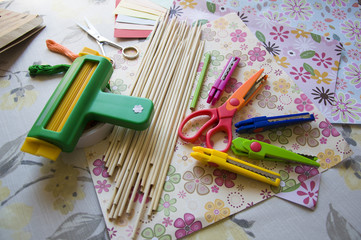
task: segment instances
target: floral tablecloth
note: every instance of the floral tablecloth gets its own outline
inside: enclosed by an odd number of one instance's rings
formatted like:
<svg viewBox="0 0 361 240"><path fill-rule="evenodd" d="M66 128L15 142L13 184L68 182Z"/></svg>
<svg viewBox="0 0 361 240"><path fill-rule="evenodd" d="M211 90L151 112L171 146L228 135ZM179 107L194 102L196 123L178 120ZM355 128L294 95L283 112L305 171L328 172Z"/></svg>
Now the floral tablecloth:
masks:
<svg viewBox="0 0 361 240"><path fill-rule="evenodd" d="M79 52L85 45L97 49L97 44L75 25L75 21L83 21L82 16L87 16L103 35L111 38L113 31L113 17L114 1L106 0L74 1L15 1L0 1L0 7L15 11L37 13L43 17L46 28L34 37L14 48L0 55L0 120L1 124L0 157L0 239L127 239L127 235L120 235L116 228L106 228L96 191L107 191L106 185L102 188L94 186L87 160L93 157L92 173L100 176L104 174L101 160L80 149L68 154L63 153L56 162L22 153L19 149L23 142L25 136L60 80L62 75L32 78L27 74L27 68L33 64L50 64L71 63L68 59L46 49L45 40L52 39L64 45L75 52ZM342 125L337 128L354 153L352 157L322 175L317 206L314 211L273 198L212 225L186 238L193 239L221 239L226 237L230 239L273 239L287 237L291 239L316 238L344 239L361 237L359 200L361 196L360 147L361 128L356 125ZM134 62L125 62L114 49L106 48L116 61L116 71L126 70L127 65L138 64ZM113 79L119 87L115 89L120 93L125 85L120 73ZM174 226L175 222L165 217L163 226ZM332 1L322 2L331 5ZM167 201L165 194L162 201Z"/></svg>

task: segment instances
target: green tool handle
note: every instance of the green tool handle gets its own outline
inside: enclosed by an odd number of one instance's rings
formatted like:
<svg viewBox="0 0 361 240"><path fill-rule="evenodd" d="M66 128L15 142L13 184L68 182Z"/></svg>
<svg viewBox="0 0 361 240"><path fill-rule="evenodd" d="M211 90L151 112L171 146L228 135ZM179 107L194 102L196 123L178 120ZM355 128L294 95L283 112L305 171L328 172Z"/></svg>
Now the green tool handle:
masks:
<svg viewBox="0 0 361 240"><path fill-rule="evenodd" d="M191 110L194 110L196 106L199 97L200 91L200 90L202 86L205 76L210 60L211 55L208 53L206 54L205 55L205 59L204 64L202 68L198 82L196 88L192 101L190 107Z"/></svg>
<svg viewBox="0 0 361 240"><path fill-rule="evenodd" d="M90 118L101 122L105 122L137 130L144 130L150 125L151 117L153 110L153 102L149 99L137 97L121 95L110 93L100 91L97 95L90 108L88 113L89 113Z"/></svg>

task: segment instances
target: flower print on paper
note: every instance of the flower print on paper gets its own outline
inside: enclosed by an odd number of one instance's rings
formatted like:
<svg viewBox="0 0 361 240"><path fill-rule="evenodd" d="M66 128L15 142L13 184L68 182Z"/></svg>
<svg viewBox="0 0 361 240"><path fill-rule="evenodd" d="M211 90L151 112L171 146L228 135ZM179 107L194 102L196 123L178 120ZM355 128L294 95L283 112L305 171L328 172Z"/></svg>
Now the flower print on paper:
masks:
<svg viewBox="0 0 361 240"><path fill-rule="evenodd" d="M222 61L223 61L225 57L224 56L220 54L220 52L216 50L213 50L211 53L211 59L210 63L214 66L220 66Z"/></svg>
<svg viewBox="0 0 361 240"><path fill-rule="evenodd" d="M359 42L361 42L361 26L360 22L356 20L354 21L350 20L346 20L345 22L341 24L341 29L343 34L344 33L346 37L347 37L351 40L355 40Z"/></svg>
<svg viewBox="0 0 361 240"><path fill-rule="evenodd" d="M349 0L322 0L325 2L329 5L332 5L330 6L335 7L336 5L340 7L343 7L347 5L347 2L349 2Z"/></svg>
<svg viewBox="0 0 361 240"><path fill-rule="evenodd" d="M326 57L326 53L322 52L321 55L316 52L315 53L315 54L313 58L312 59L315 63L316 61L316 65L319 66L323 65L323 67L327 68L332 65L332 58L330 57Z"/></svg>
<svg viewBox="0 0 361 240"><path fill-rule="evenodd" d="M355 60L359 61L361 57L361 52L355 49L350 49L347 51L347 55L354 60Z"/></svg>
<svg viewBox="0 0 361 240"><path fill-rule="evenodd" d="M184 9L188 8L188 7L192 9L196 8L194 7L199 3L192 1L194 0L185 0L181 2L180 1L180 5L182 5Z"/></svg>
<svg viewBox="0 0 361 240"><path fill-rule="evenodd" d="M277 141L281 144L286 144L289 142L288 139L288 138L292 136L292 130L288 128L284 127L278 127L280 128L270 129L270 133L268 135L271 141Z"/></svg>
<svg viewBox="0 0 361 240"><path fill-rule="evenodd" d="M317 140L318 137L320 137L320 132L318 128L312 128L312 127L309 123L305 123L298 126L296 126L293 131L295 135L299 135L296 138L297 143L298 143L303 146L307 145L306 144L311 147L315 147L319 145L319 143Z"/></svg>
<svg viewBox="0 0 361 240"><path fill-rule="evenodd" d="M279 92L283 94L287 94L290 87L291 86L289 82L287 82L284 78L283 80L282 78L277 81L273 82L274 87L272 88L277 92Z"/></svg>
<svg viewBox="0 0 361 240"><path fill-rule="evenodd" d="M201 39L204 40L209 41L213 41L215 36L216 36L216 32L211 30L211 28L205 28L202 32Z"/></svg>
<svg viewBox="0 0 361 240"><path fill-rule="evenodd" d="M313 28L317 31L318 31L322 32L327 30L327 28L326 24L322 21L314 21L312 24Z"/></svg>
<svg viewBox="0 0 361 240"><path fill-rule="evenodd" d="M274 40L278 40L278 37L280 41L283 42L288 38L289 31L288 30L284 30L284 27L282 26L280 26L278 30L276 26L273 26L272 29L273 31L269 33L271 36L275 36L273 38Z"/></svg>
<svg viewBox="0 0 361 240"><path fill-rule="evenodd" d="M317 87L315 88L317 89L312 89L312 93L310 93L316 97L312 98L317 101L318 101L319 105L322 101L325 106L328 105L332 105L334 100L334 93L329 91L331 90L330 89L326 89L326 91L322 85L321 89Z"/></svg>
<svg viewBox="0 0 361 240"><path fill-rule="evenodd" d="M102 159L97 159L93 162L93 166L95 166L95 168L93 170L93 174L96 176L102 175L102 177L107 178L110 176L107 171L106 166L105 168L104 155Z"/></svg>
<svg viewBox="0 0 361 240"><path fill-rule="evenodd" d="M265 47L268 52L274 56L276 56L280 54L280 51L279 46L276 45L276 43L270 43L272 42L265 43L267 42L262 42L263 46Z"/></svg>
<svg viewBox="0 0 361 240"><path fill-rule="evenodd" d="M178 228L175 233L175 236L177 239L185 237L185 236L190 234L201 229L202 229L202 225L201 221L195 221L195 217L193 214L189 213L185 213L184 215L184 219L180 218L177 218L174 223L174 227Z"/></svg>
<svg viewBox="0 0 361 240"><path fill-rule="evenodd" d="M325 169L328 169L334 166L338 163L341 162L341 158L339 155L335 155L334 151L331 149L326 149L325 152L322 152L318 153L317 157L319 160L320 166Z"/></svg>
<svg viewBox="0 0 361 240"><path fill-rule="evenodd" d="M304 197L303 202L303 203L307 205L310 204L314 207L317 203L318 195L318 188L316 188L316 184L315 181L310 181L308 186L305 182L301 182L300 188L298 189L301 189L297 191L297 195L303 197Z"/></svg>
<svg viewBox="0 0 361 240"><path fill-rule="evenodd" d="M346 19L346 15L345 11L342 11L344 10L338 8L334 8L332 11L332 16L337 19L340 20L344 20Z"/></svg>
<svg viewBox="0 0 361 240"><path fill-rule="evenodd" d="M214 203L212 202L207 202L205 206L205 208L207 211L204 216L206 221L210 223L212 222L216 222L220 220L229 216L230 214L230 210L227 206L226 208L225 205L223 201L219 199L216 199Z"/></svg>
<svg viewBox="0 0 361 240"><path fill-rule="evenodd" d="M260 17L264 17L266 19L271 22L276 22L276 23L289 25L290 23L290 22L287 16L285 16L285 14L281 12L277 12L269 11L263 13L263 16L261 15ZM270 7L271 8L277 6L271 4Z"/></svg>
<svg viewBox="0 0 361 240"><path fill-rule="evenodd" d="M165 234L166 230L164 226L158 223L156 225L155 223L154 229L153 229L149 227L146 228L142 231L141 236L145 239L154 240L152 239L165 240L170 240L172 239L171 235L167 234Z"/></svg>
<svg viewBox="0 0 361 240"><path fill-rule="evenodd" d="M293 45L295 49L301 52L312 50L316 49L316 42L311 38L299 38L295 40Z"/></svg>
<svg viewBox="0 0 361 240"><path fill-rule="evenodd" d="M231 188L236 184L232 181L235 180L237 178L237 174L228 171L223 169L218 169L218 168L213 171L213 175L215 176L215 183L219 186L223 186L223 183L227 188Z"/></svg>
<svg viewBox="0 0 361 240"><path fill-rule="evenodd" d="M347 88L347 83L344 79L338 78L337 77L336 84L336 89L338 90L342 89L340 90L343 90Z"/></svg>
<svg viewBox="0 0 361 240"><path fill-rule="evenodd" d="M224 18L220 17L222 18L219 18L212 23L214 24L213 27L217 29L224 30L226 29L228 25L228 21Z"/></svg>
<svg viewBox="0 0 361 240"><path fill-rule="evenodd" d="M241 59L240 60L237 66L242 68L246 66L246 61L248 60L248 56L247 54L243 54L241 51L237 50L233 50L232 53L230 53L226 55L226 59L229 59L233 57L237 57Z"/></svg>
<svg viewBox="0 0 361 240"><path fill-rule="evenodd" d="M261 134L258 133L254 136L250 136L249 139L252 140L254 139L258 141L264 142L270 144L271 144L271 141L270 140L265 138L266 137Z"/></svg>
<svg viewBox="0 0 361 240"><path fill-rule="evenodd" d="M306 83L306 81L310 79L310 77L311 73L307 72L304 68L304 67L301 66L298 70L296 67L292 67L292 71L290 71L291 76L296 80L300 80L299 79Z"/></svg>
<svg viewBox="0 0 361 240"><path fill-rule="evenodd" d="M212 175L208 174L205 174L205 170L202 167L196 166L193 168L193 172L189 171L186 171L183 176L183 180L187 181L184 186L185 190L189 193L191 194L196 190L199 195L204 195L208 194L210 190L209 189L206 185L208 185L212 184L213 180Z"/></svg>
<svg viewBox="0 0 361 240"><path fill-rule="evenodd" d="M321 121L318 128L323 129L321 132L323 136L328 137L332 135L334 137L338 137L340 134L332 125L326 118L325 121Z"/></svg>
<svg viewBox="0 0 361 240"><path fill-rule="evenodd" d="M314 108L311 101L308 98L303 92L300 96L300 98L296 98L294 101L295 104L297 104L296 109L301 112L306 111L312 111Z"/></svg>
<svg viewBox="0 0 361 240"><path fill-rule="evenodd" d="M253 50L251 50L247 53L251 56L249 57L251 61L257 61L261 62L265 60L264 56L266 55L266 51L261 49L262 48L256 47L254 47Z"/></svg>
<svg viewBox="0 0 361 240"><path fill-rule="evenodd" d="M313 12L311 7L309 3L305 0L285 0L283 4L281 5L283 9L285 14L291 18L292 18L296 20L309 20L310 16L312 16Z"/></svg>
<svg viewBox="0 0 361 240"><path fill-rule="evenodd" d="M181 17L179 16L183 15L183 10L180 6L176 6L174 3L173 6L171 6L169 10L169 14L170 18Z"/></svg>
<svg viewBox="0 0 361 240"><path fill-rule="evenodd" d="M347 122L354 123L356 119L357 120L361 120L361 104L357 103L356 99L351 98L351 94L345 93L339 92L341 93L336 94L335 99L334 106L332 110L331 115L334 121L338 122L341 119L342 122Z"/></svg>
<svg viewBox="0 0 361 240"><path fill-rule="evenodd" d="M107 228L108 234L110 238L111 239L117 236L116 234L117 232L114 228L113 226L110 230L110 228Z"/></svg>
<svg viewBox="0 0 361 240"><path fill-rule="evenodd" d="M346 79L350 81L349 82L357 88L361 88L361 64L357 65L355 62L345 67L345 71Z"/></svg>
<svg viewBox="0 0 361 240"><path fill-rule="evenodd" d="M164 215L168 217L169 216L171 212L176 212L177 210L178 209L174 206L172 205L176 204L177 200L174 198L171 199L169 195L170 194L165 194L163 199L162 197L159 201L157 212L159 212L164 211Z"/></svg>
<svg viewBox="0 0 361 240"><path fill-rule="evenodd" d="M231 38L232 41L235 42L244 42L246 41L247 33L242 31L241 29L236 29L235 32L233 32L230 34Z"/></svg>
<svg viewBox="0 0 361 240"><path fill-rule="evenodd" d="M107 184L107 180L102 180L104 181L98 180L97 183L97 185L95 185L95 188L99 190L97 191L100 195L103 191L105 192L109 192L109 188L111 187L111 184Z"/></svg>
<svg viewBox="0 0 361 240"><path fill-rule="evenodd" d="M316 80L317 84L325 83L326 84L331 84L329 83L333 80L330 78L328 78L328 74L327 72L323 72L322 74L316 69L315 68L314 73L315 75L310 77L315 80Z"/></svg>
<svg viewBox="0 0 361 240"><path fill-rule="evenodd" d="M298 179L301 182L303 182L308 179L318 174L319 174L318 168L307 165L302 165L300 166L296 166L295 171L295 173L299 174Z"/></svg>
<svg viewBox="0 0 361 240"><path fill-rule="evenodd" d="M281 58L278 56L274 56L275 59L278 64L285 68L289 68L287 67L291 64L289 62L285 62L287 61L287 58L285 57L281 57Z"/></svg>
<svg viewBox="0 0 361 240"><path fill-rule="evenodd" d="M175 190L175 186L174 185L179 183L181 180L181 175L180 173L176 173L176 170L174 166L170 165L168 171L167 176L165 180L164 189L164 191L169 192L171 192Z"/></svg>
<svg viewBox="0 0 361 240"><path fill-rule="evenodd" d="M259 106L263 108L268 107L266 108L272 109L276 108L276 104L275 104L278 100L277 96L276 95L272 95L270 91L263 91L262 93L257 95L256 99L259 100L258 103Z"/></svg>
<svg viewBox="0 0 361 240"><path fill-rule="evenodd" d="M232 93L236 91L242 84L242 82L237 82L237 79L233 78L230 78L226 86L225 87L224 91L227 93Z"/></svg>
<svg viewBox="0 0 361 240"><path fill-rule="evenodd" d="M301 29L294 29L296 30L291 30L291 33L295 35L296 38L301 38L299 37L308 38L310 34L310 33L305 31Z"/></svg>
<svg viewBox="0 0 361 240"><path fill-rule="evenodd" d="M271 197L271 191L267 190L269 189L264 189L263 191L262 189L260 194L262 197L262 199L267 199Z"/></svg>
<svg viewBox="0 0 361 240"><path fill-rule="evenodd" d="M293 60L298 59L299 53L300 55L299 50L298 50L291 46L287 46L283 48L282 51L287 57L288 55L288 58Z"/></svg>
<svg viewBox="0 0 361 240"><path fill-rule="evenodd" d="M171 217L166 217L168 218L163 218L162 225L163 223L165 227L172 226L173 224L173 220L169 218Z"/></svg>

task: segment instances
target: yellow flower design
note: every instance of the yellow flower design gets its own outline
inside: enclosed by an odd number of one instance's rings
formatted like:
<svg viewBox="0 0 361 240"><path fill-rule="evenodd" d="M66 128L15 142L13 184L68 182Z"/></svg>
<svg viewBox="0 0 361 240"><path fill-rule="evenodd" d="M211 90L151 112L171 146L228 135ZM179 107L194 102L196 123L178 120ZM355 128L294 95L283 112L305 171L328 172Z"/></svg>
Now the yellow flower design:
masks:
<svg viewBox="0 0 361 240"><path fill-rule="evenodd" d="M0 179L0 201L2 201L6 199L10 194L10 191L8 187L4 186L2 186L2 182Z"/></svg>
<svg viewBox="0 0 361 240"><path fill-rule="evenodd" d="M348 159L338 169L339 169L339 173L341 177L343 177L346 184L351 190L361 190L361 179L357 176L360 176L361 171L360 168L360 162L357 160L352 159Z"/></svg>
<svg viewBox="0 0 361 240"><path fill-rule="evenodd" d="M283 57L281 58L277 55L273 57L275 58L275 59L278 64L283 67L288 68L288 66L291 64L285 61L287 61L287 57Z"/></svg>
<svg viewBox="0 0 361 240"><path fill-rule="evenodd" d="M218 20L214 21L214 28L217 28L222 30L226 29L228 25L228 21L223 18L219 18Z"/></svg>
<svg viewBox="0 0 361 240"><path fill-rule="evenodd" d="M250 71L245 71L243 75L244 75L244 79L248 79L252 76L257 72L259 71L255 69L251 69Z"/></svg>
<svg viewBox="0 0 361 240"><path fill-rule="evenodd" d="M186 0L180 3L180 6L181 4L184 8L185 9L188 7L194 9L194 7L198 4L192 0Z"/></svg>
<svg viewBox="0 0 361 240"><path fill-rule="evenodd" d="M329 78L327 78L328 74L327 72L323 72L322 75L318 70L314 70L315 76L311 76L311 78L317 80L317 82L319 85L322 81L323 82L327 84L331 84L330 83L332 80Z"/></svg>
<svg viewBox="0 0 361 240"><path fill-rule="evenodd" d="M24 107L26 107L30 106L34 104L36 100L38 95L36 91L32 90L23 89L24 91L25 92L17 96L18 92L14 93L6 93L3 95L1 97L0 109L5 110L11 110L16 109L20 110Z"/></svg>
<svg viewBox="0 0 361 240"><path fill-rule="evenodd" d="M292 30L291 33L297 35L294 37L298 38L302 37L307 38L309 38L307 37L311 34L308 32L303 31L305 30L299 29L294 29L296 30Z"/></svg>
<svg viewBox="0 0 361 240"><path fill-rule="evenodd" d="M341 161L341 157L339 155L335 155L334 151L331 149L326 149L325 152L320 152L317 156L320 160L320 164L322 168L326 169L330 168L335 165Z"/></svg>
<svg viewBox="0 0 361 240"><path fill-rule="evenodd" d="M53 206L55 210L59 210L64 215L72 211L74 207L71 201L67 200L63 198L58 198L53 204Z"/></svg>
<svg viewBox="0 0 361 240"><path fill-rule="evenodd" d="M334 61L334 67L330 68L334 71L338 71L339 69L339 61Z"/></svg>
<svg viewBox="0 0 361 240"><path fill-rule="evenodd" d="M60 158L57 162L50 161L42 167L41 171L44 173L52 173L55 175L47 183L45 187L45 191L50 192L56 198L53 204L54 210L59 210L62 214L66 214L73 210L73 204L76 200L80 200L85 198L85 194L81 187L77 184L77 180L80 172L71 165L64 163Z"/></svg>
<svg viewBox="0 0 361 240"><path fill-rule="evenodd" d="M212 202L210 202L206 203L205 208L207 210L208 210L204 215L207 222L216 222L230 215L230 210L228 207L224 207L224 203L222 200L218 199L216 199L214 203Z"/></svg>
<svg viewBox="0 0 361 240"><path fill-rule="evenodd" d="M284 79L279 79L279 81L277 81L273 82L274 88L273 88L276 92L280 92L280 93L284 94L288 93L288 89L290 88L290 83L289 83Z"/></svg>

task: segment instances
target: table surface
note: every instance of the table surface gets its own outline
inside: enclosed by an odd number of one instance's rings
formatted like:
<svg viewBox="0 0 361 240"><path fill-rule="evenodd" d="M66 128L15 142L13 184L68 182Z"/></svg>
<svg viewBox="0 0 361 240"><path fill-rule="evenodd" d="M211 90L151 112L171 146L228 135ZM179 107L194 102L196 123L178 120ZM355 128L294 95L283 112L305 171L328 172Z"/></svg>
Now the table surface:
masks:
<svg viewBox="0 0 361 240"><path fill-rule="evenodd" d="M114 26L112 13L115 0L47 1L43 0L29 1L13 0L15 1L0 1L0 7L19 12L26 12L42 15L46 27L40 33L0 55L0 173L0 239L107 239L114 236L114 229L107 229L100 208L83 149L78 149L71 153L61 153L62 161L53 162L49 160L20 152L20 148L27 133L61 78L61 75L31 78L27 72L28 67L34 64L71 64L70 60L48 50L45 43L46 39L53 39L75 52L80 52L84 45L97 50L97 44L76 26L76 21L81 22L85 16L101 30L103 35L112 39ZM256 206L241 212L187 237L187 239L226 239L264 239L275 239L279 238L298 239L318 238L323 239L361 239L361 232L359 199L361 199L361 153L360 149L361 137L361 127L357 125L338 125L337 128L349 144L354 153L352 157L322 175L317 208L313 211L277 198L272 198ZM58 193L54 191L61 177L67 177L71 191L68 198L60 198Z"/></svg>

